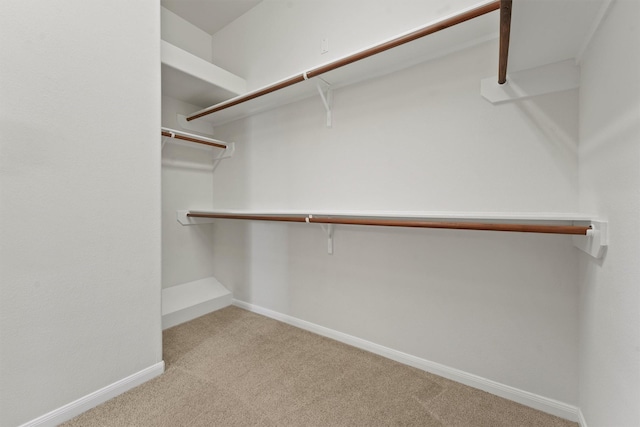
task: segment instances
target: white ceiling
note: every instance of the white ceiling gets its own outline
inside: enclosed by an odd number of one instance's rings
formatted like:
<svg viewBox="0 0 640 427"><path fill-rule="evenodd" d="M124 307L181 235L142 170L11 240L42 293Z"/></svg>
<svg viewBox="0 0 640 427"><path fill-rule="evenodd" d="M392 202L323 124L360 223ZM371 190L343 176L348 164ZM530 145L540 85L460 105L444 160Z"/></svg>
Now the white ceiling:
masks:
<svg viewBox="0 0 640 427"><path fill-rule="evenodd" d="M161 0L161 5L209 34L213 34L245 13L250 9L256 6L262 0Z"/></svg>
<svg viewBox="0 0 640 427"><path fill-rule="evenodd" d="M518 0L513 2L513 12L509 61L510 72L520 70L572 58L579 54L599 13L608 2L604 0ZM161 5L209 34L215 33L261 2L263 0L161 0Z"/></svg>

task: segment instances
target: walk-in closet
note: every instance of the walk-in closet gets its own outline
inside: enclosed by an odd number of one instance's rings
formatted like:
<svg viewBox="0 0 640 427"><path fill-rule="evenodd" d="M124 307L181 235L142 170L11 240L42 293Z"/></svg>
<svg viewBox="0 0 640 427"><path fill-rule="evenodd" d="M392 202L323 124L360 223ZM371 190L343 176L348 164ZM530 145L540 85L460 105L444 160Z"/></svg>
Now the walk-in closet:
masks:
<svg viewBox="0 0 640 427"><path fill-rule="evenodd" d="M158 2L9 0L0 20L0 54L2 156L0 160L3 279L0 302L0 426L136 424L233 425L508 425L521 418L524 425L635 426L640 423L640 294L638 290L640 155L640 4L635 0L162 0Z"/></svg>

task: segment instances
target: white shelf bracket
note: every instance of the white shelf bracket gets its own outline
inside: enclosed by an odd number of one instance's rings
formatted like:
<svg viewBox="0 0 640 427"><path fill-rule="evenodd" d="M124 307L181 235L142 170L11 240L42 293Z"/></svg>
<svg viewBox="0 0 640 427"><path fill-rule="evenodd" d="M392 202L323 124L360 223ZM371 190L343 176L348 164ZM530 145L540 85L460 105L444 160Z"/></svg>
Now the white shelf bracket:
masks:
<svg viewBox="0 0 640 427"><path fill-rule="evenodd" d="M235 143L231 142L232 143L227 143L227 148L219 153L215 158L214 158L212 171L215 171L221 160L225 159L230 158L232 157L235 151Z"/></svg>
<svg viewBox="0 0 640 427"><path fill-rule="evenodd" d="M327 235L327 248L328 254L332 255L333 253L333 237L334 225L332 224L326 224L326 226L323 224L319 224L321 228ZM307 224L312 222L310 221L313 217L313 215L307 215L309 216L306 219Z"/></svg>
<svg viewBox="0 0 640 427"><path fill-rule="evenodd" d="M327 245L328 254L332 255L333 253L333 237L334 225L332 224L327 224L325 228L325 226L321 224L322 229L327 235L328 240Z"/></svg>
<svg viewBox="0 0 640 427"><path fill-rule="evenodd" d="M609 243L608 224L606 221L591 221L591 230L588 231L586 236L573 236L573 245L579 249L597 259L602 258Z"/></svg>
<svg viewBox="0 0 640 427"><path fill-rule="evenodd" d="M328 128L332 127L332 110L331 112L332 104L333 92L329 83L318 77L316 81L316 86L326 111L327 116L326 125Z"/></svg>

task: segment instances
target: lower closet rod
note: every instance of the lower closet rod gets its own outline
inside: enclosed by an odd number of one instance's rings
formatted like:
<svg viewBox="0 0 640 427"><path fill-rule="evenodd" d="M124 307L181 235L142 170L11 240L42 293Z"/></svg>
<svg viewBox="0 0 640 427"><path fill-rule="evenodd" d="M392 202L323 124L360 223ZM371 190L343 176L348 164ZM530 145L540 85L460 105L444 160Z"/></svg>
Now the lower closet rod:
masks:
<svg viewBox="0 0 640 427"><path fill-rule="evenodd" d="M205 140L192 137L178 134L173 132L170 132L165 130L161 130L161 136L169 137L182 140L210 146L225 149L227 148L227 146L219 143L211 142Z"/></svg>
<svg viewBox="0 0 640 427"><path fill-rule="evenodd" d="M394 219L351 217L336 217L305 215L294 216L272 215L234 214L214 213L186 213L187 217L231 219L271 221L300 222L327 224L360 225L396 227L455 229L491 231L519 232L536 233L582 235L587 235L591 227L587 226L558 225L500 223L453 222L437 221L429 221L406 219Z"/></svg>
<svg viewBox="0 0 640 427"><path fill-rule="evenodd" d="M228 214L206 213L187 213L186 217L207 218L232 219L247 220L273 221L294 222L306 222L307 216L305 215L292 216L278 215L264 215L242 214Z"/></svg>

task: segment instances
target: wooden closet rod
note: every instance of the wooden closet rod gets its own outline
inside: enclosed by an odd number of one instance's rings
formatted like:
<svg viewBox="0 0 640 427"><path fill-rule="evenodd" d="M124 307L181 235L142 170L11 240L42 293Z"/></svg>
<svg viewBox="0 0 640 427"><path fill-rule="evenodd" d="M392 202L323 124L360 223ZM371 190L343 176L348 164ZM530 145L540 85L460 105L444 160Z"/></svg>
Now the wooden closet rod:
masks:
<svg viewBox="0 0 640 427"><path fill-rule="evenodd" d="M187 217L204 218L234 219L247 220L273 221L294 222L306 222L307 215L293 215L289 216L285 215L262 215L244 214L200 213L192 213L190 212L186 214Z"/></svg>
<svg viewBox="0 0 640 427"><path fill-rule="evenodd" d="M490 3L451 17L392 40L346 57L307 72L307 77L311 78L374 55L399 46L445 29L491 12L500 8L500 1L495 1Z"/></svg>
<svg viewBox="0 0 640 427"><path fill-rule="evenodd" d="M582 235L586 235L591 226L550 225L530 224L498 223L456 222L430 221L406 219L351 217L337 217L306 215L292 216L212 213L194 213L186 213L186 217L253 220L270 221L303 222L325 224L359 225L397 227L432 228L513 232Z"/></svg>
<svg viewBox="0 0 640 427"><path fill-rule="evenodd" d="M510 34L511 20L512 0L500 0L500 34L499 51L498 84L505 84L506 80Z"/></svg>
<svg viewBox="0 0 640 427"><path fill-rule="evenodd" d="M208 141L190 136L181 135L173 132L162 130L161 133L162 136L183 140L209 146L225 149L228 147L222 144Z"/></svg>
<svg viewBox="0 0 640 427"><path fill-rule="evenodd" d="M340 59L277 83L217 105L186 118L186 120L190 121L234 106L301 82L311 78L385 51L453 26L496 10L500 9L500 0L496 0L489 3L443 20L400 37Z"/></svg>

